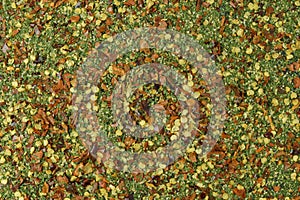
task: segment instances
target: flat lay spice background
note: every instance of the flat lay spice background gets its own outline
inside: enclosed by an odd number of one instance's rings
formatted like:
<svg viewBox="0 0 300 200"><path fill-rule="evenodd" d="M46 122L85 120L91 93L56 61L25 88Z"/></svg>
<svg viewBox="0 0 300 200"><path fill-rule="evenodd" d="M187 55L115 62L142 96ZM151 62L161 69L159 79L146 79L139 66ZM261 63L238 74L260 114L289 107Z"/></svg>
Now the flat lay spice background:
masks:
<svg viewBox="0 0 300 200"><path fill-rule="evenodd" d="M201 0L190 1L176 0L78 1L74 0L40 1L29 0L17 1L3 0L0 5L0 145L0 199L172 199L300 199L300 71L300 0L291 1ZM221 71L226 90L227 108L227 118L223 133L213 150L204 158L198 157L199 145L195 142L189 147L183 157L168 167L146 174L134 174L119 172L104 166L92 157L80 139L74 125L75 120L72 116L72 96L76 83L76 70L82 65L90 50L108 38L123 31L140 27L156 27L175 30L194 38L211 56ZM120 65L115 64L111 73L106 76L95 90L103 94L112 89L114 81L128 71L128 65L158 62L163 56L167 63L177 63L183 66L184 61L172 58L162 52L135 52L128 64L124 58ZM164 90L155 86L146 86L135 93L131 100L131 105L141 110L155 100L146 100L150 91L158 93ZM118 137L123 134L117 130L116 135L126 148L137 149L141 148L138 142L131 138ZM170 102L170 109L174 110L176 103L172 100L172 95L167 93L156 96ZM99 101L99 106L110 101L104 96ZM137 106L138 98L145 98L141 108ZM154 146L166 141L162 138L153 141ZM144 117L139 123L143 124L148 120ZM112 128L106 127L107 131L114 133ZM106 114L100 112L99 116L105 118Z"/></svg>

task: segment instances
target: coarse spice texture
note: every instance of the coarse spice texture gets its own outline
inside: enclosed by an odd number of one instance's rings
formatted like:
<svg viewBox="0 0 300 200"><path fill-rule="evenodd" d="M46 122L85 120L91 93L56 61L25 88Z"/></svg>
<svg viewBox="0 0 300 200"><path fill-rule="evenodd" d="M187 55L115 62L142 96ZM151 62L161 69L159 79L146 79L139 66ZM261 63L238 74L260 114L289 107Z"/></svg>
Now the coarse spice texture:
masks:
<svg viewBox="0 0 300 200"><path fill-rule="evenodd" d="M63 199L248 199L300 199L300 37L300 0L253 1L245 0L197 0L193 1L179 0L109 0L105 1L47 0L36 1L32 0L2 0L0 4L0 186L0 199ZM97 157L93 157L76 130L76 118L73 114L74 106L72 97L76 90L76 72L86 60L90 50L100 45L103 41L123 31L143 27L155 27L174 30L187 35L197 41L210 55L220 70L226 88L226 120L224 130L211 152L204 157L200 157L201 145L200 141L193 141L181 158L170 165L145 174L141 173L125 173L106 166ZM129 136L118 127L111 126L111 93L117 80L135 66L155 62L174 67L187 76L190 86L197 85L198 89L194 95L201 104L202 125L209 124L210 106L209 93L202 78L194 76L192 67L185 59L176 57L172 53L153 49L141 49L118 58L101 78L97 87L91 88L97 95L91 97L98 102L94 109L98 114L99 122L111 140L127 151L153 150L162 146L175 139L178 126L186 121L179 120L178 101L172 92L165 87L155 84L143 85L128 98L129 112L140 126L151 126L149 115L149 107L160 105L166 109L168 115L165 129L157 135L143 139L139 139ZM197 137L205 136L205 128L199 130Z"/></svg>

